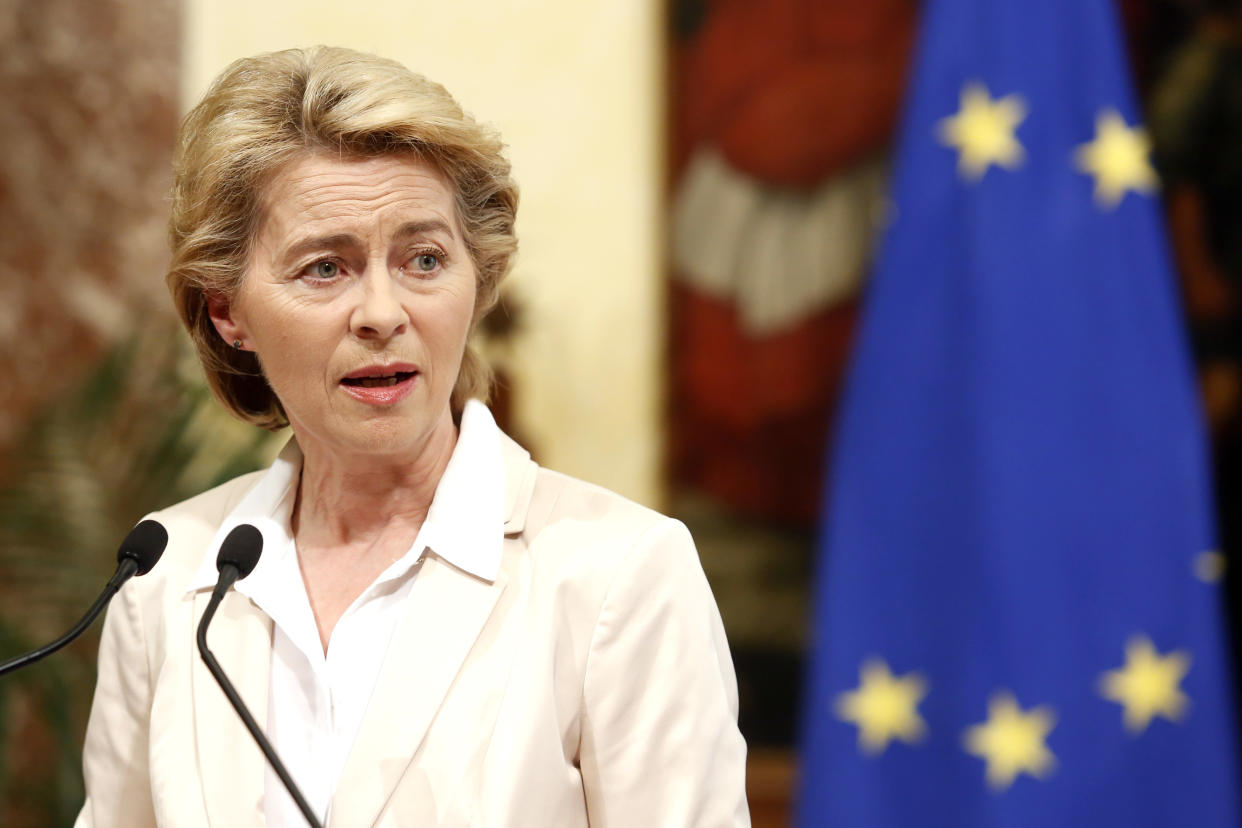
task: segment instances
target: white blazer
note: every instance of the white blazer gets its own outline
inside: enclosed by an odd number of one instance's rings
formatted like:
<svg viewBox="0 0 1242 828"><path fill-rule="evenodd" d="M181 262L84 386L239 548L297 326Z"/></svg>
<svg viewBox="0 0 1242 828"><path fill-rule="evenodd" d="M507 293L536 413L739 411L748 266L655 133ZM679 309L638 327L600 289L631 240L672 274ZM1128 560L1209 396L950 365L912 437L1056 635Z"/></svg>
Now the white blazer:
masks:
<svg viewBox="0 0 1242 828"><path fill-rule="evenodd" d="M517 828L749 826L744 789L745 744L737 727L736 679L721 621L688 533L682 524L592 485L538 467L517 444L504 437L505 535L500 572L490 583L426 553L329 811L331 828L362 826L510 826ZM140 828L147 826L234 828L263 825L264 758L197 655L194 633L210 591L186 592L221 522L258 479L249 474L155 515L171 535L165 557L149 575L126 583L107 614L99 656L99 676L84 747L87 798L77 828ZM211 647L261 725L266 717L273 624L246 598L231 590L211 626Z"/></svg>

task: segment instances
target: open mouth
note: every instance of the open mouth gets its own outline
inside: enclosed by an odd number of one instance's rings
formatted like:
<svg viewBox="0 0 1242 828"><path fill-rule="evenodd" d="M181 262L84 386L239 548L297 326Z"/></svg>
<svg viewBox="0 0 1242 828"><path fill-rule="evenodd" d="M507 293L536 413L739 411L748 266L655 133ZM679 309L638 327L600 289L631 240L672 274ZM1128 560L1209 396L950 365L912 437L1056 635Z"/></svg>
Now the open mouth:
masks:
<svg viewBox="0 0 1242 828"><path fill-rule="evenodd" d="M416 372L396 372L391 374L375 376L347 377L341 380L342 384L351 386L368 388L394 386L413 377Z"/></svg>

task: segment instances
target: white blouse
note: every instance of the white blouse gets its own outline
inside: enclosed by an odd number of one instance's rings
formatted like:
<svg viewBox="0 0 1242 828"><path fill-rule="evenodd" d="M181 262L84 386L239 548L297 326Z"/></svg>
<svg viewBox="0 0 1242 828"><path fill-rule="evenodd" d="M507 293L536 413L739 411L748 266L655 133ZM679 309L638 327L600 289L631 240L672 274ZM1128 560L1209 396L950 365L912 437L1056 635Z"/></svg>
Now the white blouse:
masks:
<svg viewBox="0 0 1242 828"><path fill-rule="evenodd" d="M486 406L470 400L463 412L458 439L423 525L409 551L384 571L351 605L336 624L326 654L320 644L318 630L300 572L290 523L303 461L295 442L290 442L249 495L240 502L225 521L225 530L243 522L255 525L264 536L264 552L251 575L237 583L236 588L272 619L274 626L266 733L311 807L324 824L347 757L354 742L396 625L406 606L425 551L429 549L458 568L488 580L497 576L503 540L503 470L499 430ZM263 810L268 828L302 828L306 822L271 766L266 767ZM191 591L213 586L217 577L214 560L207 559L191 584Z"/></svg>

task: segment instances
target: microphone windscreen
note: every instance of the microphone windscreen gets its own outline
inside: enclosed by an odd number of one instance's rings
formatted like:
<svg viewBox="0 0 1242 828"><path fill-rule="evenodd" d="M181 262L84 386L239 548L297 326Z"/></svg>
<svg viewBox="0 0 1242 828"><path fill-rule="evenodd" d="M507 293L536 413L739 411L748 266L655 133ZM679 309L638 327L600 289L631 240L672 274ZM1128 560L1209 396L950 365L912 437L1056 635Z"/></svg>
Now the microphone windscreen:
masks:
<svg viewBox="0 0 1242 828"><path fill-rule="evenodd" d="M136 576L144 575L152 569L163 554L168 541L168 535L164 526L155 520L148 519L142 521L131 530L122 542L117 553L118 564L127 558L134 560L137 566Z"/></svg>
<svg viewBox="0 0 1242 828"><path fill-rule="evenodd" d="M238 569L238 580L247 577L256 565L261 555L263 543L262 535L256 527L249 524L239 524L228 534L221 545L217 559L217 570L220 571L227 563L232 565Z"/></svg>

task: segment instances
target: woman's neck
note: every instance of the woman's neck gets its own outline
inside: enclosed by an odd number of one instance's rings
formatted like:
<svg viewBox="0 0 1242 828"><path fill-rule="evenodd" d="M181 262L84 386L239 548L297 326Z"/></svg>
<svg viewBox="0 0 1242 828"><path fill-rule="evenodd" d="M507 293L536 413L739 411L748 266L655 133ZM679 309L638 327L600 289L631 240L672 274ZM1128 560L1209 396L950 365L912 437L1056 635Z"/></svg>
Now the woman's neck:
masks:
<svg viewBox="0 0 1242 828"><path fill-rule="evenodd" d="M300 546L323 548L365 547L394 534L416 534L426 517L437 487L456 445L457 429L449 422L448 426L434 431L417 453L403 459L347 456L318 445L302 446L304 461L292 528Z"/></svg>

